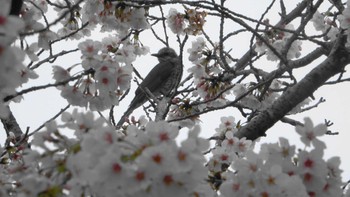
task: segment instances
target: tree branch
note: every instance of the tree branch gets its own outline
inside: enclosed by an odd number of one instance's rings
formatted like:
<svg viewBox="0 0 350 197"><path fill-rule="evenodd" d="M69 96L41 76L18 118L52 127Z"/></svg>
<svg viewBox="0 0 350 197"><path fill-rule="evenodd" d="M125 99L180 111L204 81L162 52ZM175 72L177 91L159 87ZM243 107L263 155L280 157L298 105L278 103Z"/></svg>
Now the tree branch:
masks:
<svg viewBox="0 0 350 197"><path fill-rule="evenodd" d="M14 133L14 134L16 138L21 136L23 133L16 120L9 107L8 108L9 112L9 116L6 118L1 118L1 121L3 125L6 132L7 136L9 136L10 132Z"/></svg>
<svg viewBox="0 0 350 197"><path fill-rule="evenodd" d="M349 63L350 58L347 50L344 45L346 42L344 37L340 37L335 43L331 52L328 58L327 58L320 64L309 73L298 83L294 86L290 88L275 101L269 108L265 110L260 113L238 131L235 136L240 138L245 137L248 139L253 140L266 135L266 131L271 127L278 121L284 117L288 112L305 99L310 96L321 86L330 78L338 73L343 71L344 67Z"/></svg>

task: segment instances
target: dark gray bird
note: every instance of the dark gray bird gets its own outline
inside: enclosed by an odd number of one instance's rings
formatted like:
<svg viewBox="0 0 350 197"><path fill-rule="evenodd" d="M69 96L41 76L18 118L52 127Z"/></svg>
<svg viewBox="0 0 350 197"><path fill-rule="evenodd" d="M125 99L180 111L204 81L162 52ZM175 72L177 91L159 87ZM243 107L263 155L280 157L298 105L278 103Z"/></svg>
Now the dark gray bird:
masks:
<svg viewBox="0 0 350 197"><path fill-rule="evenodd" d="M126 118L137 108L144 104L148 100L148 96L146 92L145 93L146 88L156 97L163 95L168 96L178 85L181 79L183 70L181 60L174 50L171 48L166 47L159 50L158 54L151 54L156 57L157 57L159 62L149 73L144 79L139 86L135 92L135 96L128 108L117 124L117 127L120 127L124 123Z"/></svg>

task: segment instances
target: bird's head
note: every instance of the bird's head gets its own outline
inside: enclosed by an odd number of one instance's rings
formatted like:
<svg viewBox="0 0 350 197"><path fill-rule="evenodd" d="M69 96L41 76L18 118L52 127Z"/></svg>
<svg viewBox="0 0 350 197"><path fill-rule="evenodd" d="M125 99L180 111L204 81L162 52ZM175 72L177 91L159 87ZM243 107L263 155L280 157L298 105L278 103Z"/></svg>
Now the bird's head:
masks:
<svg viewBox="0 0 350 197"><path fill-rule="evenodd" d="M156 54L152 54L152 56L154 56L158 58L159 62L167 61L168 60L173 58L177 58L178 57L174 49L166 47L161 49Z"/></svg>

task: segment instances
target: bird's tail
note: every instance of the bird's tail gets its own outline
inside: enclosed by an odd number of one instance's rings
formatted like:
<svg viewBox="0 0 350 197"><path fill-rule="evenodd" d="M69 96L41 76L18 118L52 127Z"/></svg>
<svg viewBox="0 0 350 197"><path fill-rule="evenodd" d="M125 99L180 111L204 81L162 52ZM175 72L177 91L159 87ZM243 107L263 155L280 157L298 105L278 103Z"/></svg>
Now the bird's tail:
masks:
<svg viewBox="0 0 350 197"><path fill-rule="evenodd" d="M147 99L144 93L143 92L139 93L136 90L136 94L134 98L131 102L128 108L123 115L115 127L120 128L126 120L126 119L134 110L142 105Z"/></svg>
<svg viewBox="0 0 350 197"><path fill-rule="evenodd" d="M117 128L121 128L121 127L126 120L127 117L132 113L134 109L130 107L125 112L118 122L116 126Z"/></svg>

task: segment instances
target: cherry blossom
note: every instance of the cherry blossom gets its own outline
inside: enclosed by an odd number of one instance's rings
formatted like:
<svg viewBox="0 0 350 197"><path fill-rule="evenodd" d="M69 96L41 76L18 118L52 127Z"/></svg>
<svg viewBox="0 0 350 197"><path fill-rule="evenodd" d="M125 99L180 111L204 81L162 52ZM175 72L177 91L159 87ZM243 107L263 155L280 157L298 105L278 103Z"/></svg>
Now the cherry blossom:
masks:
<svg viewBox="0 0 350 197"><path fill-rule="evenodd" d="M189 60L192 62L196 62L202 57L203 49L204 49L206 45L204 39L201 37L199 37L196 39L197 40L192 42L192 47L186 51L190 53Z"/></svg>
<svg viewBox="0 0 350 197"><path fill-rule="evenodd" d="M92 58L97 55L102 46L100 42L98 41L94 41L90 39L87 40L78 44L78 47L81 51L83 56L88 58Z"/></svg>
<svg viewBox="0 0 350 197"><path fill-rule="evenodd" d="M322 124L320 124L314 127L314 126L310 118L306 118L304 120L305 122L304 126L297 126L296 128L296 132L300 135L301 135L300 139L306 146L310 146L311 144L315 147L322 148L322 149L326 148L326 147L325 143L319 140L318 137L323 135L327 132L327 128L326 125Z"/></svg>
<svg viewBox="0 0 350 197"><path fill-rule="evenodd" d="M317 11L316 11L312 19L313 24L315 28L317 31L321 31L323 33L328 35L324 38L326 39L335 40L338 33L338 29L337 28L331 20L331 19L326 18L324 15ZM338 17L340 21L342 21L342 15L341 15ZM345 22L340 22L342 23L340 24L344 23Z"/></svg>
<svg viewBox="0 0 350 197"><path fill-rule="evenodd" d="M46 49L44 50L49 50L50 48L50 42L51 42L56 39L58 38L58 37L57 33L56 33L52 31L49 30L45 31L39 34L38 42L38 46L41 48Z"/></svg>
<svg viewBox="0 0 350 197"><path fill-rule="evenodd" d="M271 38L267 38L266 40L279 54L283 49L284 51L285 44L292 35L291 33L282 31L280 34L272 35L275 36ZM256 43L255 51L259 53L259 54L266 53L266 58L271 61L275 61L279 60L279 58L275 53L275 51L270 50L268 46L263 42L258 40L257 45ZM296 41L293 41L290 47L287 52L286 57L288 59L298 58L301 54L300 52L302 48L301 47L302 42L298 40L294 40ZM294 30L294 26L292 24L288 24L283 28L290 30Z"/></svg>
<svg viewBox="0 0 350 197"><path fill-rule="evenodd" d="M133 45L123 45L122 49L116 51L112 50L111 40L104 40L104 44L98 41L94 41L88 38L88 40L81 42L78 46L82 53L82 67L86 70L87 76L83 76L79 83L75 83L73 86L66 84L61 88L62 92L61 95L69 101L73 105L89 107L92 111L102 111L114 105L118 105L119 101L118 99L124 91L128 89L130 85L132 70L131 62L135 60L135 57ZM54 78L59 81L64 81L70 79L69 69L64 69L56 66L54 69Z"/></svg>
<svg viewBox="0 0 350 197"><path fill-rule="evenodd" d="M148 29L150 27L147 21L146 20L145 16L146 12L145 9L141 8L136 8L132 10L130 14L131 14L130 19L130 24L132 28L139 29Z"/></svg>
<svg viewBox="0 0 350 197"><path fill-rule="evenodd" d="M341 28L346 29L348 29L350 26L349 20L350 16L350 4L347 0L346 8L343 11L341 15L339 16L340 24Z"/></svg>
<svg viewBox="0 0 350 197"><path fill-rule="evenodd" d="M71 78L70 74L68 70L63 68L59 66L53 66L53 78L58 82L65 81Z"/></svg>
<svg viewBox="0 0 350 197"><path fill-rule="evenodd" d="M163 143L167 143L172 141L177 137L178 133L178 129L177 129L174 127L169 127L167 123L163 122L160 122L156 123L150 122L151 123L147 124L146 129L147 130L149 131L149 135L151 138L153 144Z"/></svg>
<svg viewBox="0 0 350 197"><path fill-rule="evenodd" d="M172 31L173 33L178 34L183 34L184 32L185 24L184 20L185 20L183 15L180 14L176 9L172 8L171 8L167 17L167 21L168 25Z"/></svg>

